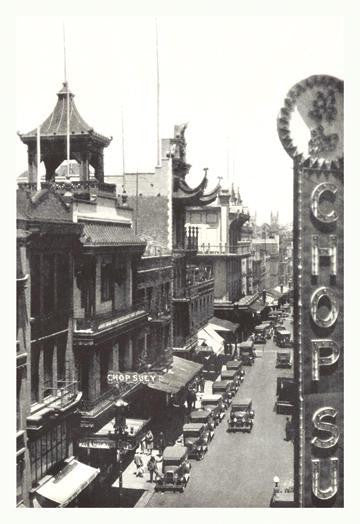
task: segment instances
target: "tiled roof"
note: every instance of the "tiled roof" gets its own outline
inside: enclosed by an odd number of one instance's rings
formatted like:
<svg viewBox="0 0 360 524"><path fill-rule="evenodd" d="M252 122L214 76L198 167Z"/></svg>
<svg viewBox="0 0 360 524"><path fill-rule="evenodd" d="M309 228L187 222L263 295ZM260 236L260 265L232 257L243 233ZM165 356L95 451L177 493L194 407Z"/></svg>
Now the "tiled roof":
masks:
<svg viewBox="0 0 360 524"><path fill-rule="evenodd" d="M136 236L133 229L128 225L112 223L84 222L83 225L83 233L81 239L81 241L85 247L97 247L125 246L145 246L147 243Z"/></svg>
<svg viewBox="0 0 360 524"><path fill-rule="evenodd" d="M69 111L70 117L69 119L70 135L90 135L95 137L101 141L104 145L108 145L110 143L111 139L99 134L94 131L94 129L85 122L79 113L74 102L74 95L69 89L67 83L64 83L63 88L57 93L58 97L57 103L54 109L47 119L40 125L40 133L41 137L66 136L67 132L67 93L69 93ZM37 136L37 130L36 128L31 131L20 135L22 139L33 138Z"/></svg>
<svg viewBox="0 0 360 524"><path fill-rule="evenodd" d="M258 293L256 293L252 295L247 295L241 298L236 304L240 306L244 306L249 305L255 301L258 297Z"/></svg>

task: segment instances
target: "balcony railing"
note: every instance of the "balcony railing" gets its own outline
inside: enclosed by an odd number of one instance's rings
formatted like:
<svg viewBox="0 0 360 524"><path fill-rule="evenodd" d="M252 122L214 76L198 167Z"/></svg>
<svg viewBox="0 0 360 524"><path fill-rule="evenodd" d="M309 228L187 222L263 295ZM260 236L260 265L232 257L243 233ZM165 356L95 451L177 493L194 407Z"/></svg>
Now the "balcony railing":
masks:
<svg viewBox="0 0 360 524"><path fill-rule="evenodd" d="M138 319L146 315L146 310L143 303L138 304L134 304L125 308L108 312L104 314L96 314L93 316L86 318L75 318L74 333L77 334L92 334L128 323Z"/></svg>
<svg viewBox="0 0 360 524"><path fill-rule="evenodd" d="M179 240L177 241L174 249L176 250L193 251L197 251L198 247L198 227L189 226L184 228L184 233L183 240Z"/></svg>
<svg viewBox="0 0 360 524"><path fill-rule="evenodd" d="M215 245L202 243L198 248L198 255L226 255L230 254L245 255L249 255L251 252L250 245L250 241L240 241L235 245L230 245L226 243L222 243Z"/></svg>
<svg viewBox="0 0 360 524"><path fill-rule="evenodd" d="M189 299L200 294L210 290L214 288L214 278L211 278L205 281L189 283L186 287L178 289L174 289L174 299Z"/></svg>
<svg viewBox="0 0 360 524"><path fill-rule="evenodd" d="M77 381L58 381L59 387L55 388L44 388L44 392L46 392L46 397L44 397L43 404L47 406L51 406L53 408L57 408L62 409L74 401L78 393L78 388Z"/></svg>
<svg viewBox="0 0 360 524"><path fill-rule="evenodd" d="M41 183L41 189L52 189L62 194L69 192L73 193L74 195L82 193L93 193L97 195L102 193L109 194L116 196L116 184L110 184L99 181L95 179L82 181L49 181ZM37 183L21 182L17 185L24 190L36 191Z"/></svg>

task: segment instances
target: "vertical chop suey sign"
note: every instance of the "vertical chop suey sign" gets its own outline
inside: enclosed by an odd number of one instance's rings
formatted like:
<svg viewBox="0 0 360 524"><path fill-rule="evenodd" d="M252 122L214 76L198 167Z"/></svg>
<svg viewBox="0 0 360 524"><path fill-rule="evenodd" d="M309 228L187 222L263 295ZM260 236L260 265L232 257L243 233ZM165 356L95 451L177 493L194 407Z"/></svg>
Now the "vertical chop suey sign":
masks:
<svg viewBox="0 0 360 524"><path fill-rule="evenodd" d="M311 77L295 85L288 94L278 119L278 133L283 146L294 161L294 362L295 376L298 386L297 419L298 432L295 444L295 492L298 505L302 507L330 506L343 508L343 429L343 190L343 82L333 77L320 75Z"/></svg>

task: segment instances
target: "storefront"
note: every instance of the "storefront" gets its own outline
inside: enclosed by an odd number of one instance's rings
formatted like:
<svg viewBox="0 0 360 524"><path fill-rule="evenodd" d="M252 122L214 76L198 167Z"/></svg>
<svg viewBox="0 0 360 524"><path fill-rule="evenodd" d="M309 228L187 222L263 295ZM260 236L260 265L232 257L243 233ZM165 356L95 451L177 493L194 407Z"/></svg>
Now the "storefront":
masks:
<svg viewBox="0 0 360 524"><path fill-rule="evenodd" d="M72 457L64 461L65 465L58 473L53 476L49 475L43 478L39 487L34 491L33 507L60 507L78 506L77 502L86 488L95 480L99 473L99 469L91 467Z"/></svg>

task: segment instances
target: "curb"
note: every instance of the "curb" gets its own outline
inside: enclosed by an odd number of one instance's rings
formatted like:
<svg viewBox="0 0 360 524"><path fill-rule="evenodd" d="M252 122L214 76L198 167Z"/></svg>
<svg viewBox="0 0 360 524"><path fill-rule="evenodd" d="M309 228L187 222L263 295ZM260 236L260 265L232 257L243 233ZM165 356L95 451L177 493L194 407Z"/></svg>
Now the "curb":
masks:
<svg viewBox="0 0 360 524"><path fill-rule="evenodd" d="M134 508L139 508L146 507L146 506L152 497L154 493L154 491L145 491L141 497L140 497L139 501L135 504Z"/></svg>

